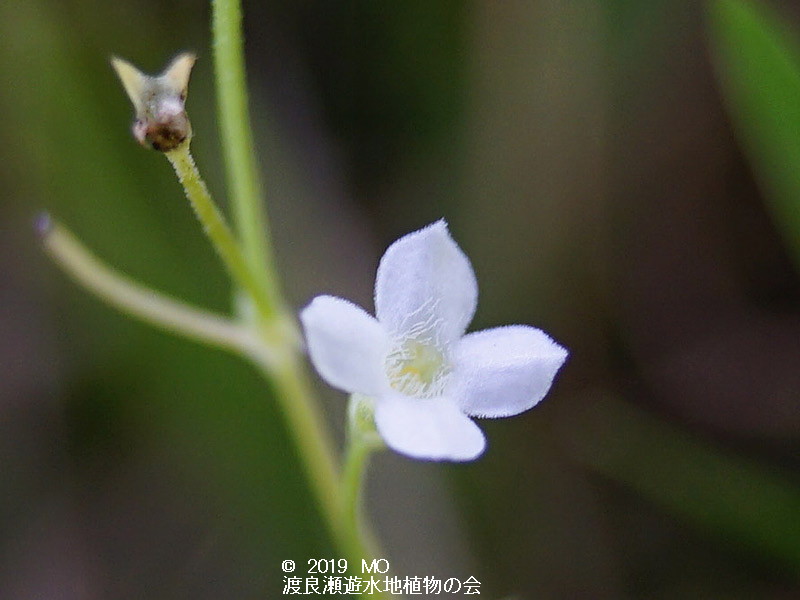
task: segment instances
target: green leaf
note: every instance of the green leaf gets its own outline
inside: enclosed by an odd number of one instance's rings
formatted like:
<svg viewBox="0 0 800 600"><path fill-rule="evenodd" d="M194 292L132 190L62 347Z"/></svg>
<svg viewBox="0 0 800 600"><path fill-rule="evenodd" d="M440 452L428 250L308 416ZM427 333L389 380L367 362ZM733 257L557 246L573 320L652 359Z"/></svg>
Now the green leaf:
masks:
<svg viewBox="0 0 800 600"><path fill-rule="evenodd" d="M796 36L766 6L747 0L717 0L711 4L710 19L711 44L722 89L735 130L765 192L769 207L796 260L800 266L800 55Z"/></svg>

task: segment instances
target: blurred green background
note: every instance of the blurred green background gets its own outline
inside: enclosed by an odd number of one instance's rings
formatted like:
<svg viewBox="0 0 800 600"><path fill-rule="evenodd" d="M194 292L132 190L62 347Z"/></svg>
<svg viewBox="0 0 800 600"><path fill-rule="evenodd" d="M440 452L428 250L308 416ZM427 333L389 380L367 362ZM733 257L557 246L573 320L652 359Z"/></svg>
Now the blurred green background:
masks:
<svg viewBox="0 0 800 600"><path fill-rule="evenodd" d="M595 2L418 0L276 1L244 2L252 109L278 259L294 306L300 308L317 293L333 293L370 307L374 269L384 248L397 237L443 216L475 267L482 292L474 329L519 322L543 327L573 352L552 393L538 408L514 419L484 422L490 449L478 463L441 466L381 455L371 468L367 506L398 574L480 579L484 598L800 598L800 82L797 57L800 3L599 0ZM1 599L276 598L282 590L281 560L334 557L267 388L251 368L220 352L199 347L125 319L76 287L43 256L30 227L35 213L46 208L107 261L145 282L208 308L228 310L228 286L162 156L140 149L130 137L131 108L107 61L113 52L154 73L181 49L198 53L188 105L196 134L192 149L218 200L225 198L213 96L208 3L197 0L5 0L0 5L0 588ZM346 398L319 385L331 426L341 429Z"/></svg>

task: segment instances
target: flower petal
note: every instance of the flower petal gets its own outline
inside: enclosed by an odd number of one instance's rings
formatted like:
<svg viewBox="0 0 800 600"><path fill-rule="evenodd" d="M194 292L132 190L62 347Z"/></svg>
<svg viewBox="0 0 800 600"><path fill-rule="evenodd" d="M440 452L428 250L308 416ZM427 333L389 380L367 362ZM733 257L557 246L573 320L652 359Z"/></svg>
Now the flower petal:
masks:
<svg viewBox="0 0 800 600"><path fill-rule="evenodd" d="M485 449L485 438L481 430L474 422L461 412L453 401L447 398L419 399L406 397L399 395L389 395L380 398L376 405L375 420L378 431L388 446L398 452L417 459L439 461L443 460L460 461L475 460Z"/></svg>
<svg viewBox="0 0 800 600"><path fill-rule="evenodd" d="M374 395L380 394L387 386L384 363L388 350L388 339L381 325L361 308L345 300L329 296L318 296L301 312L300 317L305 333L310 358L320 375L332 386L347 392Z"/></svg>
<svg viewBox="0 0 800 600"><path fill-rule="evenodd" d="M451 387L447 390L466 414L479 417L504 417L518 414L536 405L547 393L557 372L566 360L568 352L541 330L526 326L514 325L473 333L462 338L455 350L453 358L454 366Z"/></svg>
<svg viewBox="0 0 800 600"><path fill-rule="evenodd" d="M470 262L450 236L445 222L441 220L425 228L402 237L389 247L382 258L377 273L375 291L376 316L391 335L403 339L422 331L430 334L444 346L462 336L474 314L477 301L477 283Z"/></svg>

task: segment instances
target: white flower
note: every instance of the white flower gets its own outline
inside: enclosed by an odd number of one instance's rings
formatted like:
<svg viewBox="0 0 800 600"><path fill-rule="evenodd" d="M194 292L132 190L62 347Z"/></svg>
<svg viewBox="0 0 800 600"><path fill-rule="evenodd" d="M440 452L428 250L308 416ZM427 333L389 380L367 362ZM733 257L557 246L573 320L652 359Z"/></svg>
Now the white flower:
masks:
<svg viewBox="0 0 800 600"><path fill-rule="evenodd" d="M375 426L387 445L396 451L417 459L465 461L477 458L485 449L485 437L470 417L503 417L516 415L534 406L546 395L557 372L567 357L567 351L539 329L518 324L464 335L476 309L477 284L470 262L452 239L443 220L393 242L380 261L375 288L376 319L345 299L318 295L301 313L310 357L319 374L332 386L347 392L365 395L375 399Z"/></svg>

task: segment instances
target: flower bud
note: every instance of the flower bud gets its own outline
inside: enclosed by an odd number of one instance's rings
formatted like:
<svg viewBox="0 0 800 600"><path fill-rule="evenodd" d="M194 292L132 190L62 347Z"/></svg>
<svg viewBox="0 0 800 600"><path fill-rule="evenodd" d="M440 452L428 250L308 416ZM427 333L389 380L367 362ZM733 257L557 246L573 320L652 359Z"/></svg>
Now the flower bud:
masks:
<svg viewBox="0 0 800 600"><path fill-rule="evenodd" d="M133 105L136 114L133 126L133 135L142 145L164 152L173 150L191 138L191 126L185 107L189 77L196 58L193 53L182 53L175 58L159 76L148 76L128 62L117 57L112 57L111 62L125 89Z"/></svg>

